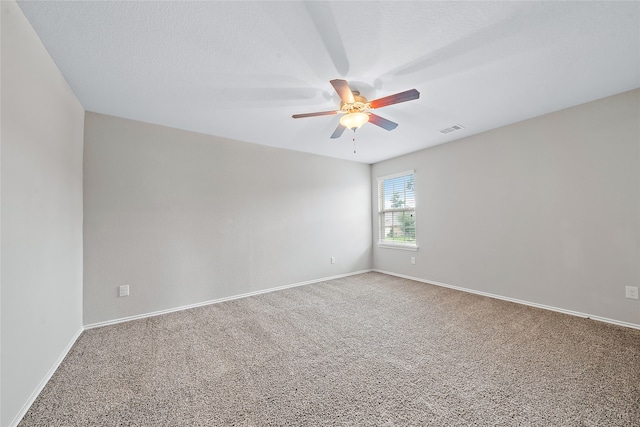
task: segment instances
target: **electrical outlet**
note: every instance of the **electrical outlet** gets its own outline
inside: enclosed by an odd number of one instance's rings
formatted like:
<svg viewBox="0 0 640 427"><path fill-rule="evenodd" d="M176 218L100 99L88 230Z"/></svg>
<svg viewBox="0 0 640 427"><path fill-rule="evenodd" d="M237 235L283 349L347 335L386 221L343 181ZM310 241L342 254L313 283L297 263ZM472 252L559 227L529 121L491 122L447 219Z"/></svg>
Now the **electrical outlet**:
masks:
<svg viewBox="0 0 640 427"><path fill-rule="evenodd" d="M415 257L411 257L411 264L414 265L416 264L416 259Z"/></svg>
<svg viewBox="0 0 640 427"><path fill-rule="evenodd" d="M635 299L639 299L639 292L638 287L626 286L626 295L625 293L626 298Z"/></svg>
<svg viewBox="0 0 640 427"><path fill-rule="evenodd" d="M331 258L330 256L330 262L331 264L335 264L336 262L336 257L332 256Z"/></svg>
<svg viewBox="0 0 640 427"><path fill-rule="evenodd" d="M119 286L119 295L120 297L129 296L129 285L121 285L123 286Z"/></svg>

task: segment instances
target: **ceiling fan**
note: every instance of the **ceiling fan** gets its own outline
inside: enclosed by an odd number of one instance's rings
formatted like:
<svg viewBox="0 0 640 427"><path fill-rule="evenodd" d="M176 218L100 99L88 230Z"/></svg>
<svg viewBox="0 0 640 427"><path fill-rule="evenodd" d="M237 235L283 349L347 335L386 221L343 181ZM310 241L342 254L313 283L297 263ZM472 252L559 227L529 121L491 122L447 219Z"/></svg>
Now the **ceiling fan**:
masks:
<svg viewBox="0 0 640 427"><path fill-rule="evenodd" d="M418 99L420 94L416 89L409 90L374 100L369 101L357 91L352 91L345 80L335 79L330 82L340 97L341 101L340 110L325 111L312 113L296 114L292 115L293 119L309 117L329 115L334 115L340 113L344 114L340 119L340 123L331 136L334 139L340 137L346 128L356 130L366 123L369 122L389 131L396 128L398 124L368 111L369 110L416 99Z"/></svg>

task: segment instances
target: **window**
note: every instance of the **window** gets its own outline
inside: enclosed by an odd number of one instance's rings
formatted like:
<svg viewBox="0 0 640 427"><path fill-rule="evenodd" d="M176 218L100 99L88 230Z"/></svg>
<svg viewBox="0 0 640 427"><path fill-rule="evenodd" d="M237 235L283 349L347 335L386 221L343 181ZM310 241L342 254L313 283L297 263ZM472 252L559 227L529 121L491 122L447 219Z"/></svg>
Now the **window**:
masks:
<svg viewBox="0 0 640 427"><path fill-rule="evenodd" d="M379 245L384 246L415 250L417 246L416 242L415 211L415 180L414 170L378 178L379 210Z"/></svg>

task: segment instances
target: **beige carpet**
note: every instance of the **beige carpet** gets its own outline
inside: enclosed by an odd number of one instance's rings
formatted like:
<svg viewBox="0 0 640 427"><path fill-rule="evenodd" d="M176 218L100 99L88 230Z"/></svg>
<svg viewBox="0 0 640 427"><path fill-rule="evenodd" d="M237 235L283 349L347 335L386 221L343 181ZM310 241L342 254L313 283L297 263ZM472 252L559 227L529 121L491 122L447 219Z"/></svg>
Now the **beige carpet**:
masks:
<svg viewBox="0 0 640 427"><path fill-rule="evenodd" d="M640 426L640 331L537 309L375 273L359 275L92 330L84 332L19 426L94 426L331 425L528 426Z"/></svg>

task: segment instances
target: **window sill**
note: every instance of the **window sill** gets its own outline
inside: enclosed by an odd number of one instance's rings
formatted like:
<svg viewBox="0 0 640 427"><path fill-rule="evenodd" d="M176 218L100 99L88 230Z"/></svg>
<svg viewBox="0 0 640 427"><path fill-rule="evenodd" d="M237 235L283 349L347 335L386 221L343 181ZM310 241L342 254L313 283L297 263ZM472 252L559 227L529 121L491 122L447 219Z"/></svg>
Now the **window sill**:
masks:
<svg viewBox="0 0 640 427"><path fill-rule="evenodd" d="M407 244L398 244L382 243L378 243L378 248L396 249L412 251L416 251L418 250L418 246L417 245Z"/></svg>

